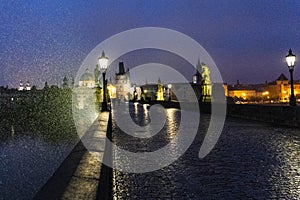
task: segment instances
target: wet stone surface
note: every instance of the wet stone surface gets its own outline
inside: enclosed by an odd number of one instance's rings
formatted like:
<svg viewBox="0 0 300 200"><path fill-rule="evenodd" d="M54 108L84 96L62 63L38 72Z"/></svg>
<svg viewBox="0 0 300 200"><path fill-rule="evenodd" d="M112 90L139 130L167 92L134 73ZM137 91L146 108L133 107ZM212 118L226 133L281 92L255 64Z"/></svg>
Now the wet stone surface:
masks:
<svg viewBox="0 0 300 200"><path fill-rule="evenodd" d="M265 124L230 118L226 120L225 126L221 136L215 148L203 159L198 159L198 153L209 123L209 115L201 114L201 120L198 133L193 143L183 156L170 165L159 170L151 172L138 174L122 172L117 170L113 170L113 199L215 199L300 199L300 130L291 128L281 127L275 127ZM167 121L164 129L151 139L139 139L130 137L120 130L114 120L113 123L113 141L120 147L134 152L143 151L151 151L160 148L165 145L171 140L170 133L175 134L178 129L180 118L180 111L173 109L167 109ZM147 115L143 115L143 109L130 108L133 113L133 119L137 122L141 124L148 120ZM114 154L114 162L131 162L116 152ZM138 118L134 115L145 116Z"/></svg>

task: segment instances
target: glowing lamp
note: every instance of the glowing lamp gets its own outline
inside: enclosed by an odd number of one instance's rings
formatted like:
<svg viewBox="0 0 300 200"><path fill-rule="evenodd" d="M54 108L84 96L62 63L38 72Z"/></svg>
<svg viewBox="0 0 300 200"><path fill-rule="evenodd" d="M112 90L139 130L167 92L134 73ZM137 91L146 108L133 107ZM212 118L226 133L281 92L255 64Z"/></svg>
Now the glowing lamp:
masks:
<svg viewBox="0 0 300 200"><path fill-rule="evenodd" d="M98 62L99 60L99 65L101 70L105 71L107 69L108 65L108 59L109 61L108 56L107 58L104 51L102 51L102 54L100 58L99 56Z"/></svg>
<svg viewBox="0 0 300 200"><path fill-rule="evenodd" d="M293 54L291 49L290 48L288 55L286 57L286 61L289 68L291 71L294 67L294 65L296 58L297 57Z"/></svg>
<svg viewBox="0 0 300 200"><path fill-rule="evenodd" d="M102 53L101 57L99 57L99 60L98 58L100 69L104 72L102 73L103 77L103 96L102 109L101 111L103 112L108 111L106 95L106 80L105 78L106 72L108 65L108 60L110 60L106 56L103 50Z"/></svg>
<svg viewBox="0 0 300 200"><path fill-rule="evenodd" d="M290 103L289 101L291 107L292 106L296 106L296 99L294 93L294 89L293 84L294 86L293 79L293 74L294 66L296 58L297 57L293 54L291 49L290 48L288 55L286 56L286 60L289 70L290 74L291 90Z"/></svg>

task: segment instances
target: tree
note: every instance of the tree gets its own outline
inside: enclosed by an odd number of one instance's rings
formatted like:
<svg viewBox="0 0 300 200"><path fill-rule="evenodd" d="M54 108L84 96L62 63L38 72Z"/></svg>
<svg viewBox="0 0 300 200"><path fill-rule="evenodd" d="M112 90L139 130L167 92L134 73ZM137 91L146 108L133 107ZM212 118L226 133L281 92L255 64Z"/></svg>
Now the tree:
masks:
<svg viewBox="0 0 300 200"><path fill-rule="evenodd" d="M68 88L68 80L66 76L63 78L63 82L62 87L65 88L63 89Z"/></svg>
<svg viewBox="0 0 300 200"><path fill-rule="evenodd" d="M74 78L72 76L71 87L72 88L74 88L75 84Z"/></svg>
<svg viewBox="0 0 300 200"><path fill-rule="evenodd" d="M31 89L32 91L36 91L37 89L37 88L34 84Z"/></svg>
<svg viewBox="0 0 300 200"><path fill-rule="evenodd" d="M47 80L44 85L44 88L43 89L45 90L49 89L49 84L48 86Z"/></svg>

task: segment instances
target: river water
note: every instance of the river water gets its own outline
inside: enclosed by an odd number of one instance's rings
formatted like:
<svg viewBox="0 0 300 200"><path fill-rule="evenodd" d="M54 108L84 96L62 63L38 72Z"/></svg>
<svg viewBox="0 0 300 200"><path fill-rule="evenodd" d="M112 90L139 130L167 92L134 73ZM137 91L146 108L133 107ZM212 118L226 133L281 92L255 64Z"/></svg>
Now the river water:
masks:
<svg viewBox="0 0 300 200"><path fill-rule="evenodd" d="M43 135L37 131L28 131L18 126L6 122L5 124L1 123L0 134L0 199L32 199L34 196L50 177L73 148L76 142L76 136L72 139L60 139L56 138L54 132L45 129Z"/></svg>
<svg viewBox="0 0 300 200"><path fill-rule="evenodd" d="M113 199L254 199L300 199L300 130L295 128L275 127L266 124L231 118L226 119L225 127L214 149L203 159L198 159L198 153L210 121L210 115L201 114L201 120L196 138L188 150L177 160L170 165L159 170L152 172L138 174L122 172L113 169ZM43 133L32 130L26 130L18 125L6 122L0 124L0 199L31 199L49 178L73 148L77 141L76 135L61 137L62 133L53 132L51 127L46 128ZM179 109L166 109L166 123L163 129L156 135L147 139L140 139L129 136L119 129L113 117L113 142L122 148L133 152L157 150L170 142L174 137L180 125L181 114ZM138 124L145 125L150 122L147 106L143 106L136 104L129 104L132 119ZM114 153L114 162L127 162L122 156Z"/></svg>
<svg viewBox="0 0 300 200"><path fill-rule="evenodd" d="M227 118L224 129L214 149L203 159L198 159L198 153L208 126L210 119L210 115L205 114L201 114L201 120L196 138L193 143L184 155L170 165L159 170L152 172L138 174L122 172L117 170L113 170L113 199L120 199L239 199L300 199L300 129L282 127L274 127L267 124L260 123L231 118ZM176 109L166 109L166 116L167 118L165 126L157 135L149 139L139 139L129 136L120 129L113 118L113 140L115 144L122 148L133 152L144 151L151 151L163 147L171 140L178 129L180 118L180 110ZM147 124L150 120L145 106L135 105L131 104L130 109L131 115L135 122L142 125ZM114 154L114 162L127 162L122 155Z"/></svg>

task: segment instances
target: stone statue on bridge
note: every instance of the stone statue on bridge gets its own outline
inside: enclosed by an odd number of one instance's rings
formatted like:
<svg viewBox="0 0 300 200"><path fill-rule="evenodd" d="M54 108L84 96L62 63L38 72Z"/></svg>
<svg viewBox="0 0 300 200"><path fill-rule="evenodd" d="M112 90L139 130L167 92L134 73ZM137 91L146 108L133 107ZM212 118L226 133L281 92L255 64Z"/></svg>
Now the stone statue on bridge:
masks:
<svg viewBox="0 0 300 200"><path fill-rule="evenodd" d="M202 64L202 73L201 71L202 79L202 93L203 101L209 101L211 100L212 90L212 85L210 77L210 71L207 65L203 63Z"/></svg>

